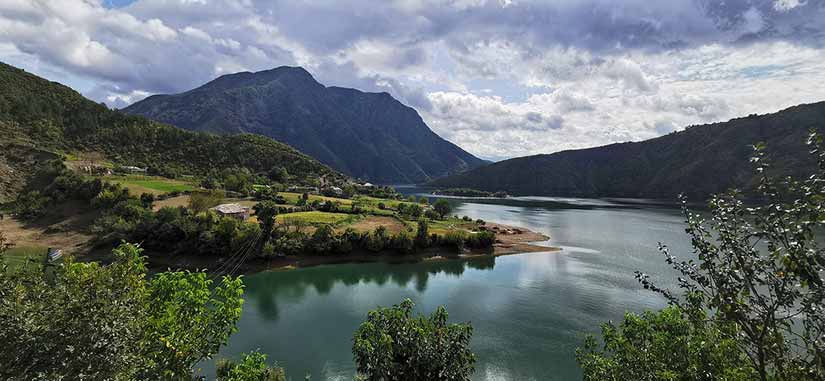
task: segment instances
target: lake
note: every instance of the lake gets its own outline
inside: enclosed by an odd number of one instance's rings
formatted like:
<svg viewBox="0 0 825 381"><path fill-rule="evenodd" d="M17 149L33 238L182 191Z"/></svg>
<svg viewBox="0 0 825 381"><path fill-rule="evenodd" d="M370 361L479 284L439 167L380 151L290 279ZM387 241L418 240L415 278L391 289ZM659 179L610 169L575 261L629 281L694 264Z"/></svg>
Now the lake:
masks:
<svg viewBox="0 0 825 381"><path fill-rule="evenodd" d="M372 308L400 303L403 298L412 298L419 312L429 313L445 304L452 322L470 321L474 328L472 348L477 357L475 380L565 380L581 378L575 359L575 351L587 333L597 333L601 322L621 319L625 312L660 308L666 305L663 298L642 288L634 279L634 271L639 270L650 274L663 285L672 285L675 278L657 249L657 242L667 243L676 256L690 256L691 251L679 210L668 207L601 200L526 197L503 200L451 200L456 214L524 227L547 234L552 238L546 244L563 248L560 252L536 253L467 260L450 260L408 264L383 263L328 265L301 269L266 272L245 277L246 301L238 331L222 351L221 355L235 358L242 352L259 349L286 369L288 377L299 380L310 373L313 380L352 380L354 372L351 350L351 336Z"/></svg>

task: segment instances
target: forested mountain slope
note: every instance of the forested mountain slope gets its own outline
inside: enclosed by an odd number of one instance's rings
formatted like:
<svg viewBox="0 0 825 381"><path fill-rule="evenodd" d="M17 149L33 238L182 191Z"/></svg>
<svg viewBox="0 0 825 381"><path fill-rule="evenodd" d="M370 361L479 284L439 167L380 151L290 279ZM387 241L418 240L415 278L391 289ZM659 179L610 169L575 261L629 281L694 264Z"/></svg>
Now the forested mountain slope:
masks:
<svg viewBox="0 0 825 381"><path fill-rule="evenodd" d="M441 179L431 183L437 187L460 187L491 191L505 191L514 195L535 195L558 196L674 198L681 192L698 199L734 187L746 190L754 186L755 178L752 165L749 161L753 153L752 145L764 141L769 159L773 162L772 173L783 175L800 175L811 172L814 163L805 144L810 129L825 130L825 102L792 107L774 114L749 116L721 123L693 126L681 131L645 141L614 144L600 147L509 159L462 174Z"/></svg>
<svg viewBox="0 0 825 381"><path fill-rule="evenodd" d="M228 134L253 133L268 136L288 144L344 173L381 183L410 183L421 182L478 167L485 162L442 138L429 129L415 110L404 105L386 93L366 93L353 89L325 86L319 83L305 70L299 67L281 67L253 73L245 72L222 76L200 87L180 94L151 96L126 108L125 112L141 115L186 129Z"/></svg>
<svg viewBox="0 0 825 381"><path fill-rule="evenodd" d="M118 164L145 167L162 174L181 174L204 175L227 168L243 167L255 172L265 172L275 167L284 167L289 173L307 177L328 174L342 176L319 162L286 145L263 136L248 134L221 136L184 130L113 110L89 100L70 88L44 79L0 62L0 200L6 199L23 186L26 176L31 174L40 164L64 154L91 151L102 152L108 160Z"/></svg>

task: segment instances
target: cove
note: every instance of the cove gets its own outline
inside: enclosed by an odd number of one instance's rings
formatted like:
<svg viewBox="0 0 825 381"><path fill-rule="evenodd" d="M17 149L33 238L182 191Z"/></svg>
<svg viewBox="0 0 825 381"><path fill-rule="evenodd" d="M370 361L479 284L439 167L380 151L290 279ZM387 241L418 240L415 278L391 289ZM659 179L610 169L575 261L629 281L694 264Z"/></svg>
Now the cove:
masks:
<svg viewBox="0 0 825 381"><path fill-rule="evenodd" d="M477 359L475 380L565 380L581 378L574 353L587 333L598 333L601 322L621 319L625 311L637 312L664 307L663 298L641 288L632 275L637 270L649 273L660 285L672 287L675 277L657 250L657 242L668 244L673 254L687 258L691 252L680 211L670 207L600 200L525 197L502 200L475 200L451 199L456 214L524 227L551 236L547 245L564 248L561 252L520 254L515 255L401 264L378 263L327 265L300 269L263 272L245 277L246 301L238 330L220 356L236 358L241 352L259 349L286 369L289 378L300 379L309 373L313 380L351 380L355 371L350 350L352 334L372 308L400 303L403 298L413 299L419 312L430 313L439 305L446 305L451 321L470 321L474 328L472 347ZM212 364L204 363L205 374L213 373Z"/></svg>

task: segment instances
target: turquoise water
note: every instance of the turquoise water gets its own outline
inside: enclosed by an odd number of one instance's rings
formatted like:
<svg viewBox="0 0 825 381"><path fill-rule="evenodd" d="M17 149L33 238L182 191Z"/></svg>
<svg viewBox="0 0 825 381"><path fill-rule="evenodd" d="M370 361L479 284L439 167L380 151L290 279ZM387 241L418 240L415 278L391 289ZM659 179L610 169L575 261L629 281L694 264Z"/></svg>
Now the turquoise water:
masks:
<svg viewBox="0 0 825 381"><path fill-rule="evenodd" d="M548 234L552 238L547 244L564 248L561 252L522 254L502 257L405 264L370 263L321 266L296 270L265 272L246 277L246 302L239 329L222 352L223 356L235 357L241 352L259 349L286 369L289 377L299 379L310 373L313 380L353 379L354 367L350 350L352 334L371 308L396 304L404 298L412 298L420 312L430 313L440 304L446 306L452 321L470 321L474 328L472 347L477 356L475 380L567 380L581 377L573 355L586 333L598 331L600 322L620 319L625 312L659 308L665 305L663 298L641 288L632 276L635 269L651 274L664 285L671 285L673 277L656 248L659 241L670 245L674 254L691 255L680 212L672 208L622 204L601 200L533 198L503 200L452 200L456 214L525 227Z"/></svg>

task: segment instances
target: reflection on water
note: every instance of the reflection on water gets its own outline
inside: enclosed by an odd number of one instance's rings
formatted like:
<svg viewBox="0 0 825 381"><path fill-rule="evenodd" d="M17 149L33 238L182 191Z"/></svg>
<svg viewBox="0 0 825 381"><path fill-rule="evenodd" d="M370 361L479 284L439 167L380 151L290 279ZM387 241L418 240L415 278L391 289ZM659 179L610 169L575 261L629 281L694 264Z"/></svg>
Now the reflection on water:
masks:
<svg viewBox="0 0 825 381"><path fill-rule="evenodd" d="M245 279L247 290L245 297L254 303L262 316L271 320L278 320L278 301L295 302L302 300L308 291L320 296L328 295L337 283L344 287L351 287L361 284L370 284L380 287L390 284L399 288L411 288L422 294L426 290L429 278L434 275L442 274L447 276L458 277L464 273L465 269L492 270L495 265L496 258L491 256L482 256L463 259L432 260L413 264L352 264L337 266L322 266L296 271L287 270L270 272Z"/></svg>
<svg viewBox="0 0 825 381"><path fill-rule="evenodd" d="M222 353L230 357L258 348L285 367L292 379L299 379L309 372L313 380L334 379L352 379L354 368L350 351L352 334L372 308L395 304L408 297L416 301L418 311L429 314L439 305L446 305L452 321L470 321L474 328L472 347L477 356L475 380L567 380L581 377L573 355L586 333L597 332L600 322L620 319L625 311L640 311L664 306L662 298L640 288L633 278L633 271L637 270L656 275L654 279L665 285L674 278L656 249L657 241L669 244L674 254L690 254L690 248L678 210L648 205L632 205L602 200L526 198L513 200L451 200L457 214L524 227L550 235L548 244L566 249L555 253L533 253L493 258L487 257L402 264L376 263L333 265L256 274L246 277L246 302L238 330Z"/></svg>

